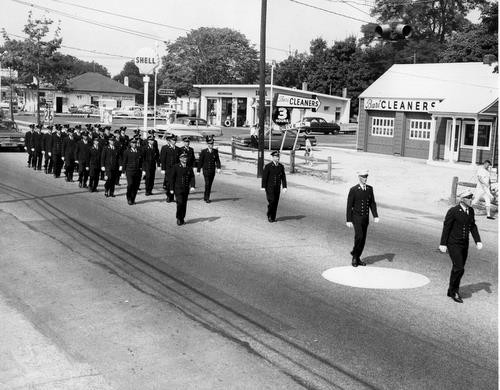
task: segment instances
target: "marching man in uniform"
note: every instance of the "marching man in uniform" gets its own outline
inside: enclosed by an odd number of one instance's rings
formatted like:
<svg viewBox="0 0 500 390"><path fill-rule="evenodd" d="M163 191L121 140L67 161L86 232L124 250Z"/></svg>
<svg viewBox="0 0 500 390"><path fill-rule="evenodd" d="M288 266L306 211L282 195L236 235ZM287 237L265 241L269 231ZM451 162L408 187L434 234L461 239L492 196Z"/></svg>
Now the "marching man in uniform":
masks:
<svg viewBox="0 0 500 390"><path fill-rule="evenodd" d="M172 195L175 191L175 198L177 205L176 217L177 219L177 225L181 225L185 224L185 218L189 193L194 191L195 185L195 179L192 167L187 166L187 153L182 153L179 157L179 163L175 165L171 176L172 186L170 191Z"/></svg>
<svg viewBox="0 0 500 390"><path fill-rule="evenodd" d="M175 166L179 161L180 149L175 145L176 139L176 135L170 135L167 139L167 144L163 146L160 153L160 157L161 173L165 175L164 177L163 186L166 191L166 202L169 203L173 201L174 197L172 175Z"/></svg>
<svg viewBox="0 0 500 390"><path fill-rule="evenodd" d="M197 169L197 174L200 174L201 169L203 169L203 174L205 182L204 201L207 203L211 203L210 198L211 190L214 179L216 172L220 173L221 168L221 164L218 152L218 150L213 148L214 141L212 137L207 137L206 140L207 144L207 148L201 151ZM194 151L193 156L194 158Z"/></svg>
<svg viewBox="0 0 500 390"><path fill-rule="evenodd" d="M352 266L356 267L359 265L364 266L367 264L360 259L366 240L367 230L369 223L369 211L371 211L374 218L374 222L378 223L379 219L372 186L366 184L368 177L368 170L357 171L359 183L351 188L348 195L346 215L346 225L350 228L354 228L355 233L354 240L354 245L351 252L352 258Z"/></svg>
<svg viewBox="0 0 500 390"><path fill-rule="evenodd" d="M465 263L468 255L469 241L469 233L471 233L478 250L482 249L481 239L475 221L474 214L474 210L471 206L471 201L473 194L469 189L459 194L460 203L448 210L443 225L443 229L440 242L439 249L442 253L448 252L453 264L450 276L449 287L446 295L458 303L464 303L459 293L460 282L464 272Z"/></svg>
<svg viewBox="0 0 500 390"><path fill-rule="evenodd" d="M268 203L267 217L269 222L276 222L276 216L280 195L281 187L283 187L283 192L287 192L287 184L284 166L279 161L280 155L279 151L273 151L271 154L273 160L264 167L262 179L261 190L265 190Z"/></svg>
<svg viewBox="0 0 500 390"><path fill-rule="evenodd" d="M123 154L123 165L121 170L126 177L127 181L127 189L126 196L129 205L134 205L141 179L143 160L143 152L137 148L137 138L132 138L129 142L129 147Z"/></svg>

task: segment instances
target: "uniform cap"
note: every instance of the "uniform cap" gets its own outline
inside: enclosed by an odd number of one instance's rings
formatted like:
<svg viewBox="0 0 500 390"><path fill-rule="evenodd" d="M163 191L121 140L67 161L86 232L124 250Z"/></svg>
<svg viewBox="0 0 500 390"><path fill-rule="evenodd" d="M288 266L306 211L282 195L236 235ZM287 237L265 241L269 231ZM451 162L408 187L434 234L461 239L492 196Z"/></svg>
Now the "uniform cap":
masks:
<svg viewBox="0 0 500 390"><path fill-rule="evenodd" d="M137 138L134 137L130 139L129 142L132 143L137 143Z"/></svg>
<svg viewBox="0 0 500 390"><path fill-rule="evenodd" d="M38 129L42 129L43 127L43 125L41 124L37 124L36 127Z"/></svg>
<svg viewBox="0 0 500 390"><path fill-rule="evenodd" d="M187 137L183 137L183 141L186 142L190 142L190 138L186 136Z"/></svg>
<svg viewBox="0 0 500 390"><path fill-rule="evenodd" d="M358 170L357 173L358 176L368 176L369 172L367 169L360 169L362 170Z"/></svg>
<svg viewBox="0 0 500 390"><path fill-rule="evenodd" d="M206 143L208 144L212 144L214 143L214 139L212 137L208 137L207 135L206 139Z"/></svg>
<svg viewBox="0 0 500 390"><path fill-rule="evenodd" d="M36 128L35 127L35 123L34 125L33 123L28 126L32 129Z"/></svg>
<svg viewBox="0 0 500 390"><path fill-rule="evenodd" d="M473 192L471 190L467 189L458 194L458 197L461 199L471 199L473 196Z"/></svg>
<svg viewBox="0 0 500 390"><path fill-rule="evenodd" d="M122 126L118 129L120 129L120 131L126 131L127 127L126 126Z"/></svg>
<svg viewBox="0 0 500 390"><path fill-rule="evenodd" d="M115 134L119 135L120 133L120 129L119 131L118 129L114 131L114 135Z"/></svg>
<svg viewBox="0 0 500 390"><path fill-rule="evenodd" d="M187 158L187 154L185 153L181 153L179 156L179 158Z"/></svg>
<svg viewBox="0 0 500 390"><path fill-rule="evenodd" d="M154 136L148 136L147 139L149 141L154 141Z"/></svg>
<svg viewBox="0 0 500 390"><path fill-rule="evenodd" d="M280 152L278 151L273 151L272 153L271 151L271 156L280 156Z"/></svg>
<svg viewBox="0 0 500 390"><path fill-rule="evenodd" d="M82 137L87 137L88 136L88 132L86 131L84 131L81 133Z"/></svg>

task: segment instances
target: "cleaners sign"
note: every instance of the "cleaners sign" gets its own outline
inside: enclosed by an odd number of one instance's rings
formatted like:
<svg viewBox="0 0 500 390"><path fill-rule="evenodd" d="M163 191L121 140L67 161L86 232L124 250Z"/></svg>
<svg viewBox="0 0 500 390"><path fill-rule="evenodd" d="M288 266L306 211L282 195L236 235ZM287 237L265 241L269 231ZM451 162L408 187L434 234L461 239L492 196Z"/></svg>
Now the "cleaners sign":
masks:
<svg viewBox="0 0 500 390"><path fill-rule="evenodd" d="M312 109L316 110L320 107L320 103L319 99L315 98L307 98L289 95L282 94L278 94L275 105L278 107L286 107L306 109Z"/></svg>
<svg viewBox="0 0 500 390"><path fill-rule="evenodd" d="M367 110L398 111L425 112L432 110L434 110L436 105L441 100L437 100L407 99L392 99L370 98L365 98L364 103L364 109Z"/></svg>

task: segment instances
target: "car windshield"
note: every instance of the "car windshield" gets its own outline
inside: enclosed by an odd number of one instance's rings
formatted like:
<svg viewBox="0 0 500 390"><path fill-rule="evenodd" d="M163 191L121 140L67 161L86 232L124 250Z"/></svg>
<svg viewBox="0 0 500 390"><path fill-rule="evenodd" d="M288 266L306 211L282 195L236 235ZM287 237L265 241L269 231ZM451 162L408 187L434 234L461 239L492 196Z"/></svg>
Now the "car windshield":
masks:
<svg viewBox="0 0 500 390"><path fill-rule="evenodd" d="M15 123L11 122L0 122L0 131L3 132L17 131L17 127Z"/></svg>

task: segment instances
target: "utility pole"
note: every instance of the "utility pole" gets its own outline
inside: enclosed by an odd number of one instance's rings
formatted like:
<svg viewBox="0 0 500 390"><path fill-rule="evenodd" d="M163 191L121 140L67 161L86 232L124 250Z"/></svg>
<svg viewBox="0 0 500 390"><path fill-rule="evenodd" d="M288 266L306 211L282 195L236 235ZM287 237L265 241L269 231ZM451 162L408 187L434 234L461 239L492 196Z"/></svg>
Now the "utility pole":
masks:
<svg viewBox="0 0 500 390"><path fill-rule="evenodd" d="M260 48L259 79L259 110L258 114L259 120L258 154L257 169L257 177L262 177L264 165L264 140L265 118L266 107L265 106L265 58L266 36L266 24L267 4L267 0L261 0L261 19L260 42Z"/></svg>

